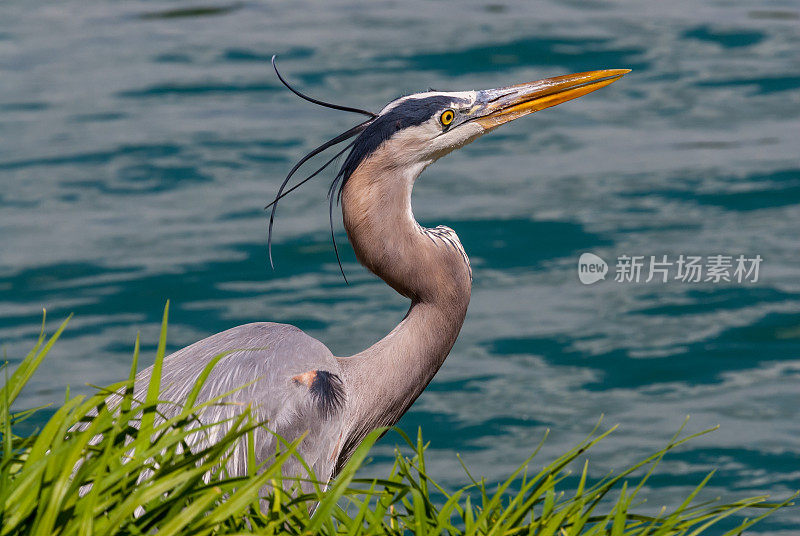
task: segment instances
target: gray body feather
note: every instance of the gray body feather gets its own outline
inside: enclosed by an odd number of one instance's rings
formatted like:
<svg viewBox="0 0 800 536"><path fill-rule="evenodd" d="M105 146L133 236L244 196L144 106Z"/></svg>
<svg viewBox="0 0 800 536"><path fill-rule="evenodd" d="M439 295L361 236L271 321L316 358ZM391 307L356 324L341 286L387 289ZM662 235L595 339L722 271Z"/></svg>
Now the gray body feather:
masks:
<svg viewBox="0 0 800 536"><path fill-rule="evenodd" d="M201 389L197 402L202 403L234 390L219 403L203 410L199 417L202 424L212 424L236 417L249 406L255 418L266 423L269 429L289 442L307 433L299 448L299 453L315 473L315 477L324 484L330 479L337 459L343 423L342 400L330 398L343 395L343 386L339 385L340 393L313 393L313 382L304 383L295 377L315 371L324 371L338 379L342 377L339 363L322 343L291 325L272 323L253 323L236 327L209 337L167 356L163 361L160 400L171 402L159 405L159 411L167 418L178 415L198 376L215 356L228 352L215 366ZM254 436L256 460L261 463L275 454L277 440L268 430L258 429ZM231 475L246 475L247 446L241 441L227 466ZM206 433L191 436L197 447L213 444L228 428L221 424ZM135 396L139 401L145 398L152 371L151 367L137 374ZM307 477L300 464L294 457L283 466L285 475ZM326 375L324 381L335 381Z"/></svg>

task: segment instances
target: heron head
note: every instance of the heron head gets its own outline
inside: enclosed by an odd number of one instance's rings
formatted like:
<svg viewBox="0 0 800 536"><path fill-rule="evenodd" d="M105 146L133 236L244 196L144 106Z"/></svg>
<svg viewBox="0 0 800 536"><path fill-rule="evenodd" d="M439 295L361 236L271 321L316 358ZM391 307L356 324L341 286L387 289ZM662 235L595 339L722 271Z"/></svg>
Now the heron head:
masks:
<svg viewBox="0 0 800 536"><path fill-rule="evenodd" d="M555 77L528 83L493 89L456 92L440 92L432 91L405 96L391 102L383 108L358 137L343 167L344 181L367 158L379 152L395 166L424 166L465 145L501 125L523 116L576 98L612 83L627 73L628 69L608 69Z"/></svg>

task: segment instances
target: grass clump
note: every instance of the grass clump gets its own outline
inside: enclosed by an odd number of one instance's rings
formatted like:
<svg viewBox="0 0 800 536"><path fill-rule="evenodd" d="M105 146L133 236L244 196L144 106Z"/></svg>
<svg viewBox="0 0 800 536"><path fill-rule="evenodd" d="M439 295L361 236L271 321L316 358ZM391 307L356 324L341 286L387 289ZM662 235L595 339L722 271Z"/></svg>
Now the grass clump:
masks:
<svg viewBox="0 0 800 536"><path fill-rule="evenodd" d="M652 515L636 514L641 490L665 454L695 436L675 437L666 447L625 470L590 485L585 463L575 486L566 486L567 468L612 431L594 434L571 450L532 472L537 451L504 481L493 485L471 478L463 488L449 492L427 475L422 436L413 441L400 432L409 445L408 454L398 450L390 474L379 478L356 478L356 473L383 430L376 431L364 441L340 475L326 489L317 483L304 493L296 480L283 477L281 467L295 452L300 441L283 441L274 458L256 466L252 439L249 443L250 473L244 477L231 477L224 466L239 441L247 441L260 425L249 411L226 423L227 433L215 444L201 450L188 448L192 435L206 431L196 418L203 408L220 400L198 404L195 399L210 368L200 377L181 414L168 420L158 418L158 388L166 338L166 310L152 380L145 400L133 400L133 383L140 351L137 337L129 379L89 396L70 396L40 428L24 438L15 434L15 428L38 410L11 411L12 404L65 328L67 321L49 338L42 332L37 343L12 374L5 368L5 384L0 391L0 426L2 449L0 464L0 535L107 535L338 534L523 535L649 535L656 536L705 534L721 520L747 510L756 517L741 520L725 535L735 535L789 502L767 503L765 497L752 497L729 503L694 504L696 497L712 476L707 476L677 507Z"/></svg>

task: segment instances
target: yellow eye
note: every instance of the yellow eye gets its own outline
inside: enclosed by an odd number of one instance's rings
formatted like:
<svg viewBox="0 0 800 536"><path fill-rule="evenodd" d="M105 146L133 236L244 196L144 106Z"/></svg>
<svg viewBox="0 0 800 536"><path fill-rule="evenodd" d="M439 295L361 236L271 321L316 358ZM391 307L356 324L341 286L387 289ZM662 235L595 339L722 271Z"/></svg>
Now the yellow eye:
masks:
<svg viewBox="0 0 800 536"><path fill-rule="evenodd" d="M455 114L452 109L448 109L443 112L440 117L440 122L441 120L442 125L447 126L454 121Z"/></svg>

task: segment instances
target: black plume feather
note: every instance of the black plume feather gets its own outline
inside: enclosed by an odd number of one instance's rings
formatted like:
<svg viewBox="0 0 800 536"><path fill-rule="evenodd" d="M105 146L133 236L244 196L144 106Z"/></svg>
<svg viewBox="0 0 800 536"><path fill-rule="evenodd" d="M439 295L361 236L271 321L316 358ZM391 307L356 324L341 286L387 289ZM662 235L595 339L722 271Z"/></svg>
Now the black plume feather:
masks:
<svg viewBox="0 0 800 536"><path fill-rule="evenodd" d="M377 114L366 110L330 103L313 98L302 93L294 88L286 82L278 70L276 64L276 55L272 55L272 65L280 81L291 91L303 99L316 104L334 109L367 115L372 118L377 117Z"/></svg>
<svg viewBox="0 0 800 536"><path fill-rule="evenodd" d="M377 115L369 111L325 102L306 95L292 87L280 74L276 65L276 56L272 56L272 65L280 81L292 92L307 101L326 107L339 110L367 115L370 119L357 125L324 143L311 151L298 161L288 174L282 183L275 198L264 209L271 208L268 232L268 249L270 264L274 268L271 248L274 220L278 202L284 197L320 173L345 152L353 146L355 142L350 143L319 168L304 179L284 192L286 187L294 174L307 162L312 158L330 148L359 134L365 130ZM334 238L333 242L338 263L346 282L337 247ZM333 224L331 215L331 231L333 237Z"/></svg>

